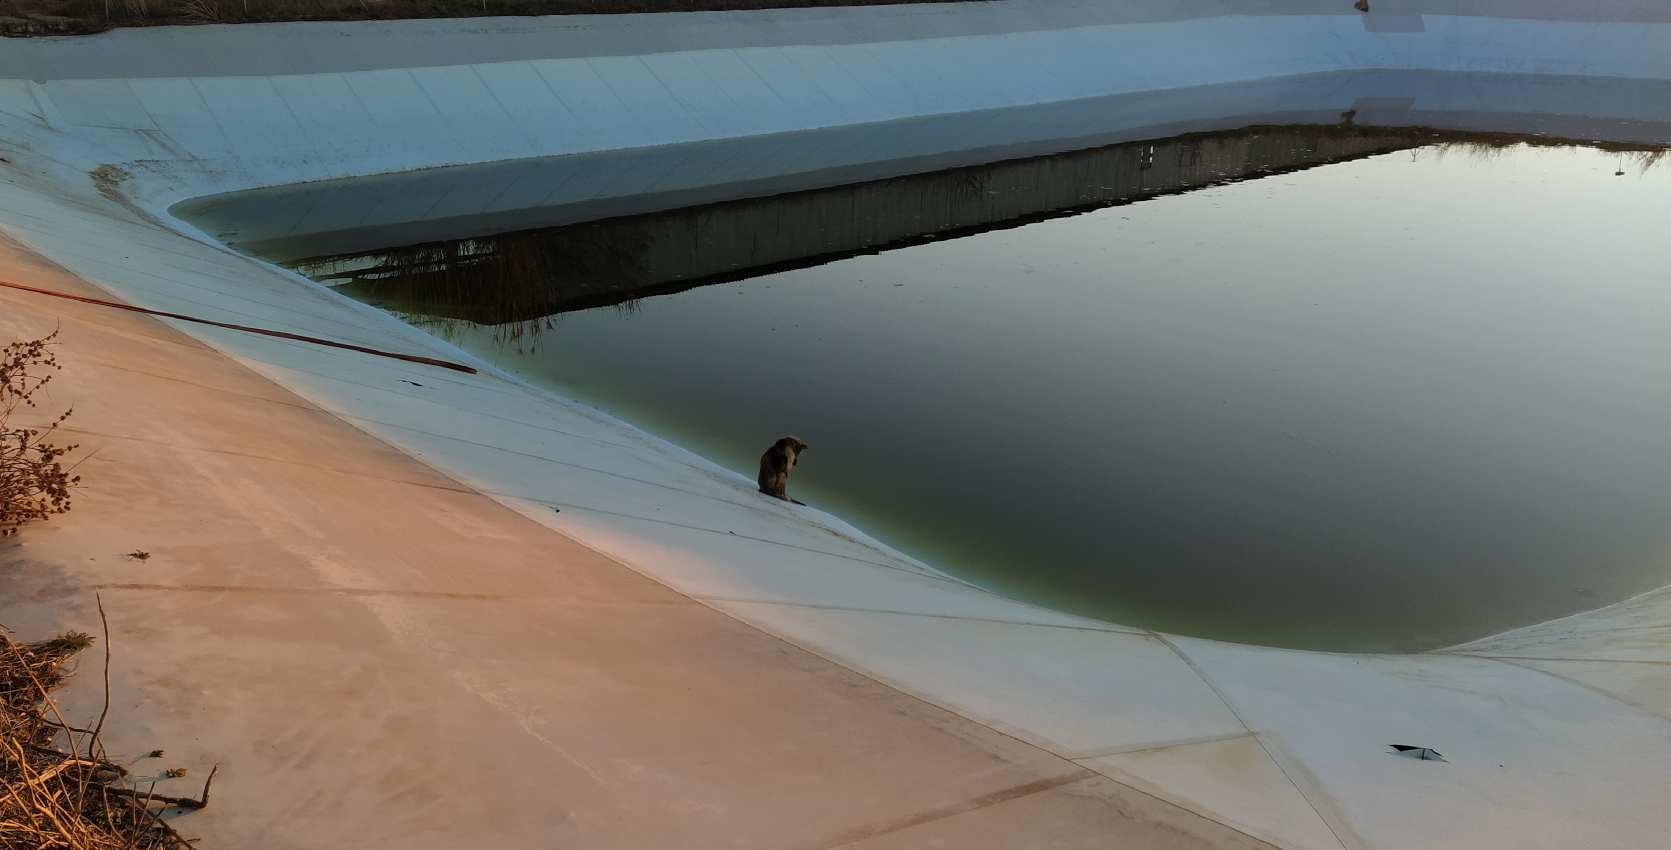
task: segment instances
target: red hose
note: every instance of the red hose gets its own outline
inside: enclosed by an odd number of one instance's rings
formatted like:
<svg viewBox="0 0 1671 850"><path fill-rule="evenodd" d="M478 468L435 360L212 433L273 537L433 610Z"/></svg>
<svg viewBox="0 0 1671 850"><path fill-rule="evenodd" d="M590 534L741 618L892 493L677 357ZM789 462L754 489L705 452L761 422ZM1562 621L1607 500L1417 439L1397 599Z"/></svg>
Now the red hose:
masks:
<svg viewBox="0 0 1671 850"><path fill-rule="evenodd" d="M122 303L81 296L0 280L0 285L7 288L107 307L238 331L291 340L439 367L469 374L476 374L478 370L470 366L429 357L385 351L343 342L273 330L216 321L175 313L150 309Z"/></svg>

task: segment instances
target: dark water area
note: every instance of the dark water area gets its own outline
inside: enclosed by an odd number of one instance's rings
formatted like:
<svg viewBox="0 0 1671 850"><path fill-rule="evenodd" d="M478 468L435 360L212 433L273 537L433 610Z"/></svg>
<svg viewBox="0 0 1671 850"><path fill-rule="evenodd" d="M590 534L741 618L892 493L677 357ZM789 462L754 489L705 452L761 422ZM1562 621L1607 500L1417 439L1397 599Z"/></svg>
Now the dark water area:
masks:
<svg viewBox="0 0 1671 850"><path fill-rule="evenodd" d="M750 476L761 449L786 432L812 444L790 487L793 493L950 572L1015 597L1120 623L1244 642L1344 650L1428 649L1597 606L1671 582L1671 165L1651 146L1522 145L1507 137L1364 129L1346 115L1331 127L1260 127L1126 143L1098 149L546 228L308 257L298 267L535 381L628 419Z"/></svg>
<svg viewBox="0 0 1671 850"><path fill-rule="evenodd" d="M1432 140L1432 133L1355 128L1282 126L1196 134L805 191L465 239L433 241L396 248L307 257L292 264L350 296L397 312L498 325L600 306L631 305L642 299L927 242L961 237L1193 189L1414 147Z"/></svg>

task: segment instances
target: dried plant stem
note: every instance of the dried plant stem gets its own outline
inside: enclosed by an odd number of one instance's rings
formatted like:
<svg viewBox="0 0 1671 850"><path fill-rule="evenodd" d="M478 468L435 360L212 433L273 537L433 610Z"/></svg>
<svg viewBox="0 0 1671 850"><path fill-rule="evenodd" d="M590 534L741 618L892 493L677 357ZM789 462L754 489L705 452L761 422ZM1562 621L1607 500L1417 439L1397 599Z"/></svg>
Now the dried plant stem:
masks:
<svg viewBox="0 0 1671 850"><path fill-rule="evenodd" d="M105 682L105 709L85 741L85 755L73 727L63 721L62 714L50 692L64 679L63 665L94 640L88 635L71 633L42 643L20 644L0 630L0 774L0 850L59 848L66 850L186 850L192 845L159 815L169 808L194 810L205 807L219 766L212 769L198 798L157 795L152 788L142 791L122 784L129 771L104 757L99 740L109 708L108 664ZM60 734L66 739L68 752L55 745ZM99 603L108 638L108 621Z"/></svg>

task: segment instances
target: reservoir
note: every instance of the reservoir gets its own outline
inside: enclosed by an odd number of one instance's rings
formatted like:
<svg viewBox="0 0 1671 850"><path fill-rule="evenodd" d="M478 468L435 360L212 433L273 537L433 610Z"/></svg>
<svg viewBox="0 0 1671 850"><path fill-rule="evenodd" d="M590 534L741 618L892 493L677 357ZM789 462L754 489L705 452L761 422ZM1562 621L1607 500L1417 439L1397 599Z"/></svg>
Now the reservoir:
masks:
<svg viewBox="0 0 1671 850"><path fill-rule="evenodd" d="M1671 582L1671 166L1657 146L1524 134L1373 128L1347 113L1326 124L1259 123L807 187L752 187L724 200L676 197L638 207L587 202L493 216L414 216L402 224L347 223L297 234L253 235L251 223L330 208L332 192L391 191L393 176L190 202L174 210L214 235L392 312L535 383L617 415L751 477L760 451L784 433L809 442L790 492L959 578L1042 605L1144 628L1244 642L1336 650L1424 650L1598 606ZM519 163L480 169L575 167Z"/></svg>

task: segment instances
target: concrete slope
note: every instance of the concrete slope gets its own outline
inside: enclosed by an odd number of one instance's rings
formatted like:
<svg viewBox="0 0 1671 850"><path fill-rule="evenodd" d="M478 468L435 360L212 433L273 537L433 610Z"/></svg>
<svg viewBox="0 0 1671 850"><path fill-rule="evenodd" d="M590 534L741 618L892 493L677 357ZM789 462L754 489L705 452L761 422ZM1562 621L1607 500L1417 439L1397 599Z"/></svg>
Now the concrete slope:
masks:
<svg viewBox="0 0 1671 850"><path fill-rule="evenodd" d="M0 339L31 338L59 329L63 371L50 401L76 408L65 436L82 444L75 512L3 545L4 622L24 637L97 627L96 593L110 614L113 711L106 744L123 762L164 747L166 759L133 761L139 774L184 765L188 778L161 781L158 793L191 793L213 763L220 765L212 807L177 824L212 847L830 847L862 838L880 842L903 828L927 836L983 817L979 834L959 846L1022 847L1044 815L989 817L992 807L1048 813L1054 846L1263 847L1247 836L798 649L672 591L450 479L198 342L149 318L0 289ZM105 293L10 243L0 244L0 276L101 298ZM90 657L67 693L71 718L98 713L100 665Z"/></svg>

